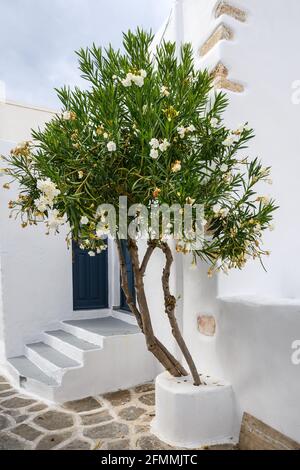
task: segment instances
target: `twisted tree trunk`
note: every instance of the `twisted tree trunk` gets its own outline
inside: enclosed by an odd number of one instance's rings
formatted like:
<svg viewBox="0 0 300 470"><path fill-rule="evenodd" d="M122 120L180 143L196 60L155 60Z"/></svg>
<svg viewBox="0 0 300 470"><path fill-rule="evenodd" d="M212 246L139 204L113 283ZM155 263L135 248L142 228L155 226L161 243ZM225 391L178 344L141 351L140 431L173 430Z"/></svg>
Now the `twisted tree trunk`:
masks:
<svg viewBox="0 0 300 470"><path fill-rule="evenodd" d="M135 280L135 286L139 308L137 308L129 288L125 262L120 242L118 239L116 241L119 255L121 272L121 285L126 298L127 303L131 311L135 315L138 324L145 337L148 350L152 352L157 359L170 374L176 377L184 376L188 375L185 369L179 362L156 337L154 334L150 315L145 293L143 280L143 276L149 260L154 249L155 249L155 245L149 245L141 266L139 264L138 248L136 242L133 240L128 240L128 246L131 257Z"/></svg>
<svg viewBox="0 0 300 470"><path fill-rule="evenodd" d="M170 292L170 287L169 280L170 276L171 266L173 262L173 258L171 250L168 243L163 242L159 245L164 254L166 259L166 263L163 272L162 279L162 283L164 295L165 307L165 311L168 317L171 327L172 333L187 363L193 378L195 387L201 385L201 381L196 367L192 357L185 342L180 330L175 314L176 300L174 296Z"/></svg>

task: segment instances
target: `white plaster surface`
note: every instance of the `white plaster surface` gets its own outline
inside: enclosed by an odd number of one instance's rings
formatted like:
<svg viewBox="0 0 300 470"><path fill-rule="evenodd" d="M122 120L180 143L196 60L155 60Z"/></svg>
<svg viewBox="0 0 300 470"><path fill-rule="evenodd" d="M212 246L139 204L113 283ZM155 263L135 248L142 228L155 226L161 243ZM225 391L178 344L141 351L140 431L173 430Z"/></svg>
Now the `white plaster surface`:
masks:
<svg viewBox="0 0 300 470"><path fill-rule="evenodd" d="M164 372L156 377L156 414L152 424L152 432L163 441L174 446L192 448L209 445L233 443L239 438L233 435L234 430L235 410L233 392L230 384L211 377L201 376L204 385L198 387L194 386L191 377L179 378L172 377L168 372Z"/></svg>
<svg viewBox="0 0 300 470"><path fill-rule="evenodd" d="M184 335L199 369L229 380L237 398L238 427L243 411L247 411L295 440L300 441L300 407L299 403L300 367L291 363L291 342L300 339L300 265L297 260L300 241L299 237L300 221L297 216L300 191L298 180L300 139L298 129L300 106L292 103L293 83L299 79L299 65L297 60L300 32L298 23L300 5L298 0L281 1L237 0L228 2L247 11L247 20L244 24L224 14L216 20L214 14L215 0L179 0L182 9L175 8L170 18L169 26L159 32L165 32L164 39L187 41L192 43L198 67L212 68L221 60L229 71L229 79L244 83L245 93L228 93L229 106L225 116L228 125L234 128L247 121L255 128L256 138L252 141L249 153L252 157L260 156L265 165L272 165L273 186L264 185L260 188L261 194L272 195L281 207L275 214L275 231L265 234L265 247L271 251L271 257L265 260L267 272L262 269L259 263L251 263L242 271L231 272L229 276L219 275L213 279L208 279L203 265L191 272L188 259L184 260L183 277L183 303L183 327ZM201 60L199 56L199 49L215 28L221 22L231 27L234 33L233 41L221 41ZM215 314L217 322L215 338L204 337L197 330L197 314ZM218 296L236 298L218 304L216 300ZM246 296L253 296L250 304Z"/></svg>

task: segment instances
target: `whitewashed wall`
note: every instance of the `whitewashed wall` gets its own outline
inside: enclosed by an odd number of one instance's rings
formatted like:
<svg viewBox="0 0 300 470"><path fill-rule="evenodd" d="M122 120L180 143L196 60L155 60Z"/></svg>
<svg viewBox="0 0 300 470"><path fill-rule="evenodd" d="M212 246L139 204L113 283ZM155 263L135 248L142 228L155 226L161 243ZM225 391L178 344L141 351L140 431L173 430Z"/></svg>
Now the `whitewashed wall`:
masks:
<svg viewBox="0 0 300 470"><path fill-rule="evenodd" d="M212 68L221 60L229 70L229 78L243 84L246 90L242 93L228 93L230 103L226 116L227 124L234 128L247 121L255 128L256 136L249 153L252 157L260 156L266 165L272 165L274 185L262 187L263 194L272 195L278 202L280 209L275 216L276 230L265 237L266 247L271 250L271 257L266 261L267 273L263 271L259 263L251 264L242 272L233 272L228 276L221 275L208 280L204 266L190 272L188 259L184 261L183 284L183 318L184 334L200 369L232 381L236 394L240 420L242 411L247 411L300 442L300 422L299 387L300 367L291 363L291 342L300 338L300 265L298 261L300 248L298 206L300 198L300 187L298 183L300 142L299 123L300 105L292 104L292 83L300 78L300 70L298 57L300 3L296 0L281 1L241 0L227 0L230 4L241 8L247 12L247 21L242 23L225 14L215 19L214 9L218 2L214 0L178 0L169 21L169 26L162 28L156 41L165 33L165 39L192 42L197 66ZM231 27L234 33L234 40L223 40L210 51L204 59L200 58L199 49L218 25L222 22ZM197 329L197 316L202 313L214 314L217 319L216 336L212 338L201 335ZM217 302L217 296L235 296L232 301ZM253 300L249 301L248 295L253 296Z"/></svg>
<svg viewBox="0 0 300 470"><path fill-rule="evenodd" d="M45 227L40 226L22 229L19 220L9 219L8 201L16 196L18 188L13 188L9 191L2 188L5 178L1 178L0 199L0 263L2 274L2 299L0 299L0 352L2 356L10 357L22 353L23 343L29 340L42 331L43 327L51 322L68 316L72 309L72 272L71 253L67 251L63 232L58 236L49 237L45 235ZM52 115L51 111L26 107L9 103L2 104L0 106L0 153L6 153L18 142L30 138L30 129L43 125L45 121L50 119Z"/></svg>

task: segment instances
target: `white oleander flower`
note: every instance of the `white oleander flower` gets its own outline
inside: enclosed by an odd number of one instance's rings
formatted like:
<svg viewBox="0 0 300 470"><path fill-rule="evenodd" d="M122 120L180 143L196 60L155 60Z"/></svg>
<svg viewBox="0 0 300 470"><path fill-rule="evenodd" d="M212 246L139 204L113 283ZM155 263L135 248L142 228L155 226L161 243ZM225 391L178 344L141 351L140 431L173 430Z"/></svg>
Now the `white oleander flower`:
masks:
<svg viewBox="0 0 300 470"><path fill-rule="evenodd" d="M155 149L159 148L159 140L155 138L152 138L149 143L152 148Z"/></svg>
<svg viewBox="0 0 300 470"><path fill-rule="evenodd" d="M223 163L220 167L220 171L226 173L228 170L228 165L224 164Z"/></svg>
<svg viewBox="0 0 300 470"><path fill-rule="evenodd" d="M266 205L270 203L270 197L268 196L259 196L258 198L257 196L257 201L263 203L261 204Z"/></svg>
<svg viewBox="0 0 300 470"><path fill-rule="evenodd" d="M221 216L225 218L226 217L227 217L229 213L229 209L227 208L222 208L219 212Z"/></svg>
<svg viewBox="0 0 300 470"><path fill-rule="evenodd" d="M175 173L181 170L181 161L177 160L171 165L171 170L174 174Z"/></svg>
<svg viewBox="0 0 300 470"><path fill-rule="evenodd" d="M193 124L189 126L188 125L187 129L190 133L191 131L191 133L196 131L196 129L194 125Z"/></svg>
<svg viewBox="0 0 300 470"><path fill-rule="evenodd" d="M59 215L59 211L56 209L55 209L51 211L46 222L46 224L49 229L49 231L53 230L54 232L58 231L58 228L62 225L64 224L64 217L63 217Z"/></svg>
<svg viewBox="0 0 300 470"><path fill-rule="evenodd" d="M170 94L168 87L164 86L161 86L160 91L161 95L168 97Z"/></svg>
<svg viewBox="0 0 300 470"><path fill-rule="evenodd" d="M107 144L107 148L109 152L113 152L116 151L116 143L112 141L109 141Z"/></svg>
<svg viewBox="0 0 300 470"><path fill-rule="evenodd" d="M67 121L71 120L75 120L76 118L76 114L74 112L70 111L64 111L62 114L62 116L63 120Z"/></svg>
<svg viewBox="0 0 300 470"><path fill-rule="evenodd" d="M43 213L47 210L52 206L52 201L47 198L47 197L43 195L34 201L35 206L39 212Z"/></svg>
<svg viewBox="0 0 300 470"><path fill-rule="evenodd" d="M185 128L182 126L181 126L177 128L177 131L181 139L183 139L185 136L186 132L186 128Z"/></svg>
<svg viewBox="0 0 300 470"><path fill-rule="evenodd" d="M221 205L218 203L216 203L212 208L212 209L215 214L219 214L221 209Z"/></svg>
<svg viewBox="0 0 300 470"><path fill-rule="evenodd" d="M232 135L230 135L223 141L223 145L229 147L233 145L236 140L236 136Z"/></svg>
<svg viewBox="0 0 300 470"><path fill-rule="evenodd" d="M154 148L152 148L150 152L150 154L151 158L156 159L157 159L159 155L158 150L157 150Z"/></svg>
<svg viewBox="0 0 300 470"><path fill-rule="evenodd" d="M109 224L100 222L99 224L98 222L96 229L96 233L97 237L101 238L103 236L108 235L110 231L109 228Z"/></svg>
<svg viewBox="0 0 300 470"><path fill-rule="evenodd" d="M63 112L62 116L64 120L70 120L71 118L71 113L68 111L64 111L66 112Z"/></svg>
<svg viewBox="0 0 300 470"><path fill-rule="evenodd" d="M134 74L130 72L126 75L125 79L121 80L122 85L126 87L129 87L134 83L136 86L141 87L143 86L145 77L147 76L147 74L145 70L141 69L139 72L139 74Z"/></svg>
<svg viewBox="0 0 300 470"><path fill-rule="evenodd" d="M85 173L81 170L79 171L78 172L78 178L81 179L83 178L84 174Z"/></svg>
<svg viewBox="0 0 300 470"><path fill-rule="evenodd" d="M37 189L39 189L49 200L53 201L55 197L56 197L60 194L60 190L57 187L55 183L50 180L50 178L45 178L47 179L43 179L37 180Z"/></svg>
<svg viewBox="0 0 300 470"><path fill-rule="evenodd" d="M216 128L218 126L219 120L216 118L211 118L210 123L213 128Z"/></svg>
<svg viewBox="0 0 300 470"><path fill-rule="evenodd" d="M94 251L89 251L88 254L90 257L95 257L95 255L96 255Z"/></svg>
<svg viewBox="0 0 300 470"><path fill-rule="evenodd" d="M105 222L106 218L107 211L106 211L102 209L99 208L101 207L98 207L96 212L95 217L97 219L99 218L101 222Z"/></svg>
<svg viewBox="0 0 300 470"><path fill-rule="evenodd" d="M126 78L121 80L121 84L125 87L130 87L132 84L132 80L130 76L129 75L128 73L126 77Z"/></svg>
<svg viewBox="0 0 300 470"><path fill-rule="evenodd" d="M170 146L171 145L169 141L166 139L165 138L162 142L162 143L159 144L159 148L161 152L165 152Z"/></svg>
<svg viewBox="0 0 300 470"><path fill-rule="evenodd" d="M106 139L108 139L109 136L107 132L104 132L103 134L103 138Z"/></svg>
<svg viewBox="0 0 300 470"><path fill-rule="evenodd" d="M82 225L86 225L90 222L89 221L88 217L84 216L82 216L80 220L80 224Z"/></svg>
<svg viewBox="0 0 300 470"><path fill-rule="evenodd" d="M144 78L140 75L134 75L133 79L132 80L135 85L139 87L142 87L144 84Z"/></svg>

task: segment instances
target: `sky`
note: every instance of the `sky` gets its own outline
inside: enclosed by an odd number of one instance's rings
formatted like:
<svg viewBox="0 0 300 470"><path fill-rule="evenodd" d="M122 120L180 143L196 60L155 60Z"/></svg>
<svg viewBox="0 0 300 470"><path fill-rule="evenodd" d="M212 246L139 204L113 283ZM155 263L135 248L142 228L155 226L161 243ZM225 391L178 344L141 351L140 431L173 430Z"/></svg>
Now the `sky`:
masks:
<svg viewBox="0 0 300 470"><path fill-rule="evenodd" d="M59 106L54 89L65 84L71 86L80 85L81 81L74 50L91 45L94 41L98 46L105 46L110 43L115 47L120 47L122 39L122 32L140 26L146 29L151 29L156 32L168 16L172 5L172 0L0 0L0 16L1 20L0 35L0 81L5 83L6 99L32 105L54 108Z"/></svg>

